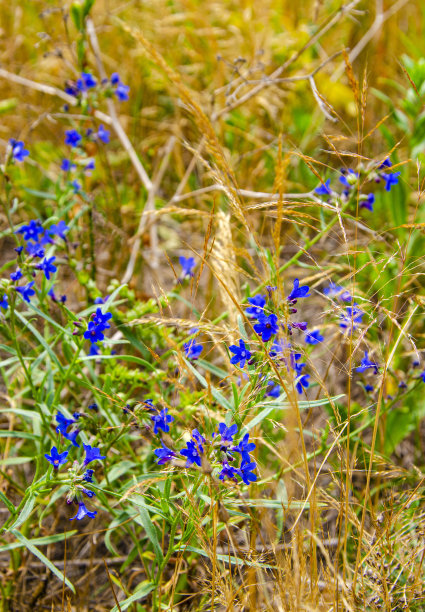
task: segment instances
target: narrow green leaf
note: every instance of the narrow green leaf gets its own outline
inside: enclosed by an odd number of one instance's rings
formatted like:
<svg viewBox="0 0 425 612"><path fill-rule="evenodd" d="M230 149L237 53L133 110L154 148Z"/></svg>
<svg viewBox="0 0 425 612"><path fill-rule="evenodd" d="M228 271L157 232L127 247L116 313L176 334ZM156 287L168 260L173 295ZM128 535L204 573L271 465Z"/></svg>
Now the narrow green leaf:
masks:
<svg viewBox="0 0 425 612"><path fill-rule="evenodd" d="M28 539L15 529L13 529L12 532L15 537L33 554L43 563L44 563L49 570L63 583L64 582L72 591L75 595L75 589L73 585L55 565Z"/></svg>
<svg viewBox="0 0 425 612"><path fill-rule="evenodd" d="M127 610L130 605L135 601L139 601L144 598L157 586L153 583L149 582L150 583L145 583L132 595L124 600L119 602L119 608L115 605L111 612L117 612Z"/></svg>
<svg viewBox="0 0 425 612"><path fill-rule="evenodd" d="M141 518L142 519L142 523L147 535L153 546L158 563L161 563L163 559L163 553L160 546L158 539L156 528L151 519L149 513L145 507L138 506L138 510Z"/></svg>

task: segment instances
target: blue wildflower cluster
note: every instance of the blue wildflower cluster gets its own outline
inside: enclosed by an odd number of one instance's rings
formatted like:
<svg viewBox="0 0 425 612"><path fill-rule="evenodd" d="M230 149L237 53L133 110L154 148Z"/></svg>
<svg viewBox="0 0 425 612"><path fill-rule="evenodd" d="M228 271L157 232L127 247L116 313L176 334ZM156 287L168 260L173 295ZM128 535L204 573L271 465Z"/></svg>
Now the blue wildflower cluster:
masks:
<svg viewBox="0 0 425 612"><path fill-rule="evenodd" d="M328 179L315 188L314 192L316 196L325 197L330 204L338 200L343 202L347 202L353 197L357 197L357 191L360 184L362 187L367 183L385 183L385 191L389 192L393 186L397 185L399 181L400 172L391 172L387 171L392 167L391 159L387 158L381 163L367 166L367 167L360 166L357 171L351 168L340 170L339 183L342 188L341 192L331 187L331 179ZM372 191L368 193L360 193L359 198L360 208L364 208L372 212L375 201L375 195Z"/></svg>
<svg viewBox="0 0 425 612"><path fill-rule="evenodd" d="M294 329L305 333L304 337L306 344L313 345L323 342L324 338L319 329L308 331L306 322L287 321L286 326L279 321L278 315L269 311L274 308L271 296L276 287L269 287L266 295L258 295L248 298L248 306L245 311L247 315L253 322L253 329L264 345L271 341L273 342L269 350L270 357L281 360L287 367L287 371L295 375L295 386L300 395L309 385L310 374L303 374L303 369L307 364L298 362L302 353L296 353L293 347L288 343L284 343L276 339L280 331L286 332L287 336L292 336ZM237 344L229 346L229 350L232 355L230 361L234 366L239 364L239 368L244 368L246 363L250 365L255 365L257 360L256 356L250 349L245 340L240 339ZM298 311L295 307L299 299L310 297L310 289L307 285L301 286L299 279L294 279L293 287L286 300L288 316L294 314ZM269 379L266 383L266 396L278 398L282 391L281 385Z"/></svg>
<svg viewBox="0 0 425 612"><path fill-rule="evenodd" d="M220 481L230 480L236 483L241 481L247 485L257 480L257 476L253 473L257 466L249 454L255 449L256 445L249 441L249 433L247 433L236 443L235 439L238 433L238 426L234 424L228 427L225 423L219 423L217 431L213 433L210 441L196 429L192 430L190 439L186 443L186 447L177 452L168 448L161 439L161 447L154 451L160 465L167 463L179 468L183 467L190 468L194 466L204 469L208 473L215 470ZM154 435L158 434L160 430L168 433L170 429L169 425L174 419L168 413L168 409L164 409L151 417L154 424ZM240 456L239 468L234 465L236 455ZM179 457L184 457L185 464Z"/></svg>
<svg viewBox="0 0 425 612"><path fill-rule="evenodd" d="M102 308L98 307L95 313L92 314L91 319L88 324L87 330L83 334L85 339L90 341L91 344L89 354L92 355L99 355L99 344L105 339L104 331L110 328L109 322L113 315L109 312L102 313ZM78 331L73 333L78 333Z"/></svg>
<svg viewBox="0 0 425 612"><path fill-rule="evenodd" d="M55 255L48 256L47 251L58 245L58 241L66 241L65 235L69 228L63 220L44 229L41 220L36 219L28 222L15 231L17 237L22 239L23 243L15 248L17 255L15 272L10 273L10 282L4 285L5 290L10 288L18 294L25 302L30 303L32 297L36 295L34 279L38 270L42 272L45 279L50 282L57 269ZM0 306L3 310L7 310L9 305L9 295L4 293L0 302ZM66 297L62 296L61 301L65 301Z"/></svg>
<svg viewBox="0 0 425 612"><path fill-rule="evenodd" d="M65 92L70 95L85 101L91 94L93 97L101 95L108 97L114 94L120 102L127 101L129 98L130 87L122 83L118 73L113 73L110 79L104 79L99 83L91 73L87 72L83 72L77 80L68 82L65 88Z"/></svg>
<svg viewBox="0 0 425 612"><path fill-rule="evenodd" d="M87 483L93 483L93 478L94 470L86 467L94 461L107 458L101 454L99 448L84 444L83 445L85 456L82 462L74 461L72 465L68 470L68 477L64 483L69 485L69 491L67 495L67 504L78 504L77 514L69 520L80 520L86 516L90 518L94 518L98 511L89 511L84 502L84 496L91 499L96 495L94 491L87 488ZM61 466L65 465L68 461L68 457L73 447L80 448L76 438L79 433L78 427L72 431L67 431L76 424L81 415L78 413L74 413L72 418L68 418L59 411L57 412L56 419L57 424L56 431L61 434L63 438L71 442L67 449L60 453L55 445L50 449L50 454L46 453L45 457L49 463L53 466L54 471L58 472Z"/></svg>

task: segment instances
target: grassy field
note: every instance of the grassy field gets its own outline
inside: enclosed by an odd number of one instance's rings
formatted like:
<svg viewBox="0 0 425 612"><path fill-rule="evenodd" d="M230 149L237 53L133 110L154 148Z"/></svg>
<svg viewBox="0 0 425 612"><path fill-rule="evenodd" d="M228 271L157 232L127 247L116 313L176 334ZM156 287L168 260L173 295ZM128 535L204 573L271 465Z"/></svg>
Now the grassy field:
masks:
<svg viewBox="0 0 425 612"><path fill-rule="evenodd" d="M298 0L229 1L221 0L79 0L11 0L0 5L0 611L229 611L425 611L425 332L424 319L425 5L418 0Z"/></svg>

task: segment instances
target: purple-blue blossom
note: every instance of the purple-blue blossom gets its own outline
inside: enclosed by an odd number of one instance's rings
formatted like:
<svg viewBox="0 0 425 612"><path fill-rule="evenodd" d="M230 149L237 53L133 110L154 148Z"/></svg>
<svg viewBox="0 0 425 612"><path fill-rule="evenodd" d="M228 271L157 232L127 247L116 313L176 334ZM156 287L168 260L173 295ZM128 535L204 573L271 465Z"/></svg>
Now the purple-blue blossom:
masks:
<svg viewBox="0 0 425 612"><path fill-rule="evenodd" d="M181 277L182 279L193 276L193 269L195 266L195 260L192 256L187 258L183 256L179 256L179 262L182 268L182 273Z"/></svg>
<svg viewBox="0 0 425 612"><path fill-rule="evenodd" d="M305 374L301 376L300 376L296 383L296 388L299 394L300 394L304 393L303 392L304 387L305 389L309 387L309 380L310 376L309 374Z"/></svg>
<svg viewBox="0 0 425 612"><path fill-rule="evenodd" d="M203 350L203 348L202 344L197 344L194 338L188 342L183 345L183 348L188 359L194 360L198 359Z"/></svg>
<svg viewBox="0 0 425 612"><path fill-rule="evenodd" d="M170 431L169 423L173 422L175 418L168 414L168 408L165 408L157 414L150 416L154 424L154 434L157 435L160 429L166 433Z"/></svg>
<svg viewBox="0 0 425 612"><path fill-rule="evenodd" d="M29 156L29 151L25 149L24 141L18 141L12 138L9 142L12 148L12 156L15 162L20 163L24 161L25 157Z"/></svg>
<svg viewBox="0 0 425 612"><path fill-rule="evenodd" d="M345 313L341 313L340 318L340 322L339 324L342 329L348 329L350 332L356 329L361 322L363 317L365 313L358 307L358 304L354 303L352 307L351 306L347 307Z"/></svg>
<svg viewBox="0 0 425 612"><path fill-rule="evenodd" d="M30 303L30 299L34 294L35 296L35 292L32 288L35 282L36 281L31 281L28 283L23 287L15 287L15 289L27 303Z"/></svg>
<svg viewBox="0 0 425 612"><path fill-rule="evenodd" d="M368 369L373 369L375 374L379 373L378 372L378 365L374 362L371 361L368 357L368 351L365 351L363 359L361 361L361 365L355 368L357 372L363 372Z"/></svg>
<svg viewBox="0 0 425 612"><path fill-rule="evenodd" d="M72 148L77 147L80 143L82 139L81 135L74 129L70 129L72 130L66 130L65 133L65 144L71 146Z"/></svg>
<svg viewBox="0 0 425 612"><path fill-rule="evenodd" d="M97 512L98 511L89 511L86 507L83 501L79 501L79 507L77 513L74 517L73 517L68 520L73 520L75 519L80 520L84 518L86 516L90 518L94 518L96 516Z"/></svg>
<svg viewBox="0 0 425 612"><path fill-rule="evenodd" d="M158 459L157 463L160 465L167 463L167 462L172 460L176 455L176 453L167 447L161 439L161 443L162 447L154 450L154 454L158 457Z"/></svg>
<svg viewBox="0 0 425 612"><path fill-rule="evenodd" d="M201 457L200 453L202 448L192 440L187 442L186 446L187 447L180 451L181 455L186 458L186 467L190 467L192 464L196 464L199 467L201 467Z"/></svg>
<svg viewBox="0 0 425 612"><path fill-rule="evenodd" d="M50 275L55 273L57 270L56 266L53 265L53 262L57 259L55 258L57 257L53 256L50 258L46 258L36 266L37 268L38 269L43 271L47 280L50 280Z"/></svg>
<svg viewBox="0 0 425 612"><path fill-rule="evenodd" d="M254 327L255 332L261 336L263 342L269 341L271 337L277 333L279 328L278 325L278 317L274 314L266 315L262 313L258 318L258 323L255 324Z"/></svg>
<svg viewBox="0 0 425 612"><path fill-rule="evenodd" d="M106 458L106 457L101 455L98 447L91 447L93 446L83 444L83 447L86 455L84 461L84 466L86 466L91 462L95 460L102 460Z"/></svg>
<svg viewBox="0 0 425 612"><path fill-rule="evenodd" d="M392 186L397 185L399 181L399 177L401 173L402 172L396 172L394 173L382 173L381 176L384 179L385 183L385 190L389 192L390 191L391 191Z"/></svg>
<svg viewBox="0 0 425 612"><path fill-rule="evenodd" d="M110 140L110 132L104 128L105 127L101 124L98 129L97 134L98 139L102 141L103 143L108 144Z"/></svg>
<svg viewBox="0 0 425 612"><path fill-rule="evenodd" d="M332 194L332 190L330 187L330 179L327 179L326 181L315 188L314 192L318 195L330 195Z"/></svg>
<svg viewBox="0 0 425 612"><path fill-rule="evenodd" d="M264 314L264 307L266 303L266 298L262 295L258 295L247 299L250 305L247 309L246 307L246 312L248 316L254 318L258 318L259 315Z"/></svg>
<svg viewBox="0 0 425 612"><path fill-rule="evenodd" d="M253 451L256 447L255 443L249 441L249 433L246 433L237 445L233 446L230 450L240 453L242 458L242 462L246 462L249 463L251 459L250 458L249 453Z"/></svg>
<svg viewBox="0 0 425 612"><path fill-rule="evenodd" d="M288 302L296 302L300 298L305 298L310 296L309 289L308 285L300 286L299 279L294 279L293 288L287 298Z"/></svg>
<svg viewBox="0 0 425 612"><path fill-rule="evenodd" d="M4 294L2 299L0 299L0 306L2 309L7 310L8 306L8 298L6 294Z"/></svg>
<svg viewBox="0 0 425 612"><path fill-rule="evenodd" d="M324 338L321 334L319 330L314 330L316 331L309 332L307 331L305 335L305 341L306 343L311 345L315 345L321 342L323 342Z"/></svg>
<svg viewBox="0 0 425 612"><path fill-rule="evenodd" d="M50 451L50 455L46 453L44 456L54 468L54 469L58 469L61 465L66 464L69 451L65 451L60 454L57 449L54 445Z"/></svg>
<svg viewBox="0 0 425 612"><path fill-rule="evenodd" d="M253 472L256 468L256 462L243 462L241 466L238 470L238 474L242 479L244 483L248 485L252 482L254 482L257 480L257 476Z"/></svg>
<svg viewBox="0 0 425 612"><path fill-rule="evenodd" d="M230 352L234 353L233 357L231 357L230 362L231 364L235 365L240 362L240 367L243 368L246 361L250 359L252 355L242 339L239 339L239 346L235 345L231 345L229 348Z"/></svg>

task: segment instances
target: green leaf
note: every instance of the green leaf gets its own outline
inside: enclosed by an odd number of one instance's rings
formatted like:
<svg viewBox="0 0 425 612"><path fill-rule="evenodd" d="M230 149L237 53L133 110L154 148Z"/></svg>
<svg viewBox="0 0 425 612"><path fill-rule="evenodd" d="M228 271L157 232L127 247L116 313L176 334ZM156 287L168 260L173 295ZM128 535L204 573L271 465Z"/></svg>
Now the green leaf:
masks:
<svg viewBox="0 0 425 612"><path fill-rule="evenodd" d="M24 505L22 510L17 518L8 530L13 532L16 528L21 526L29 517L34 507L36 498L35 494L31 493L28 498Z"/></svg>
<svg viewBox="0 0 425 612"><path fill-rule="evenodd" d="M32 539L31 541L33 545L42 546L62 541L63 540L69 538L78 533L78 530L73 530L68 532L60 534L53 534L48 536L44 536ZM0 553L7 552L15 549L22 548L25 544L21 541L15 541L2 546L0 546Z"/></svg>
<svg viewBox="0 0 425 612"><path fill-rule="evenodd" d="M44 338L34 327L30 322L26 320L24 316L17 310L14 311L16 315L22 322L27 329L31 331L31 332L42 346L44 347L52 360L58 367L62 374L64 370L56 355L51 348Z"/></svg>
<svg viewBox="0 0 425 612"><path fill-rule="evenodd" d="M156 558L159 564L163 561L163 553L159 543L156 528L151 519L149 513L145 507L138 506L138 510L142 521L143 526L147 535L153 546L155 553Z"/></svg>
<svg viewBox="0 0 425 612"><path fill-rule="evenodd" d="M111 612L118 612L126 610L134 601L139 601L147 596L156 586L154 583L151 582L147 583L142 583L142 584L134 594L124 600L119 602L119 607L115 605Z"/></svg>
<svg viewBox="0 0 425 612"><path fill-rule="evenodd" d="M0 491L0 501L2 501L7 507L11 514L15 515L16 513L16 509L12 502L10 501L2 491Z"/></svg>
<svg viewBox="0 0 425 612"><path fill-rule="evenodd" d="M33 554L43 563L44 563L49 570L63 583L64 582L72 591L75 595L75 589L73 585L55 565L28 539L15 529L13 529L12 534Z"/></svg>
<svg viewBox="0 0 425 612"><path fill-rule="evenodd" d="M208 371L216 376L221 379L225 379L230 375L226 371L202 359L198 359L197 362L199 366Z"/></svg>

